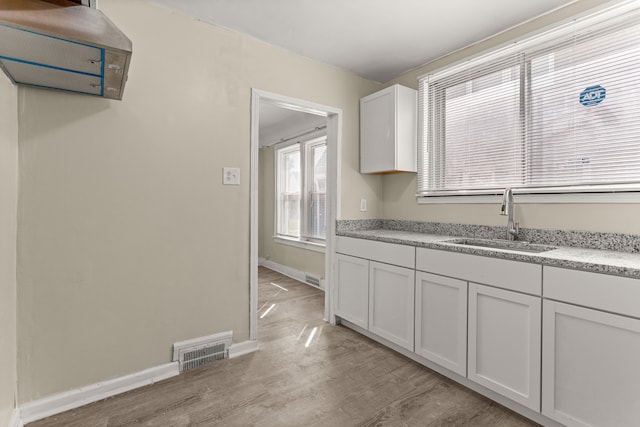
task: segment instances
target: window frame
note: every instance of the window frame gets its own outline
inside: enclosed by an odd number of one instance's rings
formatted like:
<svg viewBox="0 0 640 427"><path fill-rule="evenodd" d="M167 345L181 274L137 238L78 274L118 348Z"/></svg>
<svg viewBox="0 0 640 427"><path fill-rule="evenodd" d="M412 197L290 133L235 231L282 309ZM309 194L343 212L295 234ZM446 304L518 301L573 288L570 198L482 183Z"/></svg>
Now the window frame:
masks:
<svg viewBox="0 0 640 427"><path fill-rule="evenodd" d="M280 238L297 240L300 237L291 234L287 234L281 231L283 220L282 216L284 213L281 209L281 196L286 192L282 190L286 180L282 179L285 175L284 168L281 166L284 156L294 153L299 155L300 174L299 178L301 182L303 181L302 170L303 172L302 166L303 158L299 148L299 144L295 143L290 143L280 147L276 146L275 153L275 175L276 179L275 186L275 208L276 212L274 233ZM298 188L299 192L298 199L298 213L302 207L301 200L303 196L302 188ZM299 233L302 229L302 225L299 221L298 227Z"/></svg>
<svg viewBox="0 0 640 427"><path fill-rule="evenodd" d="M323 146L327 147L327 134L310 138L279 143L275 145L274 150L275 161L274 166L275 183L274 224L274 240L279 243L290 245L320 252L324 252L326 241L326 230L324 239L312 236L310 232L311 197L310 193L313 186L312 178L314 170L310 153L314 147ZM283 171L280 164L282 153L298 151L300 155L300 189L301 193L300 200L300 215L299 236L286 235L280 232L280 205L279 198ZM325 213L325 231L326 229L326 211Z"/></svg>
<svg viewBox="0 0 640 427"><path fill-rule="evenodd" d="M527 104L531 99L527 92L531 90L529 75L532 61L539 57L543 49L535 47L549 43L556 38L563 37L595 23L601 23L612 17L618 17L637 7L632 2L608 8L587 16L534 35L515 40L477 56L418 77L420 89L419 107L418 174L416 189L416 197L419 204L459 203L496 203L506 187L469 188L465 189L433 190L428 183L437 180L443 180L446 173L443 168L438 177L434 162L444 162L445 148L444 138L440 138L440 143L429 146L425 131L442 133L444 125L440 119L440 129L427 128L442 115L432 111L436 98L431 87L436 86L438 91L446 91L447 87L454 87L454 84L446 85L446 80L467 72L470 76L468 83L494 71L505 70L515 65L519 65L520 80L520 126L524 130L531 111ZM518 203L637 203L640 190L640 176L636 182L591 184L526 186L529 178L525 167L520 184L516 183L510 186L516 195L527 195L518 197ZM521 161L528 166L531 155L528 145L528 135L524 131L518 143L522 150ZM530 49L527 59L519 52ZM562 44L557 42L552 48L559 49ZM492 67L504 61L502 68ZM444 103L441 97L439 102Z"/></svg>

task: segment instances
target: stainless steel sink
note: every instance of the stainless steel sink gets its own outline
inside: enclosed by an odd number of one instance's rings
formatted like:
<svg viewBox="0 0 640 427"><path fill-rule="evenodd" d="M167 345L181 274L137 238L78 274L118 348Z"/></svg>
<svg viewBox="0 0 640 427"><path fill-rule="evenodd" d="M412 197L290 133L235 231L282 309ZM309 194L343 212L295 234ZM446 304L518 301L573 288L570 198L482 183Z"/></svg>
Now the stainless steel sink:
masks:
<svg viewBox="0 0 640 427"><path fill-rule="evenodd" d="M556 249L556 247L529 243L524 241L511 241L499 239L482 239L460 238L462 239L447 240L445 243L467 246L514 251L519 252L536 253L540 253Z"/></svg>

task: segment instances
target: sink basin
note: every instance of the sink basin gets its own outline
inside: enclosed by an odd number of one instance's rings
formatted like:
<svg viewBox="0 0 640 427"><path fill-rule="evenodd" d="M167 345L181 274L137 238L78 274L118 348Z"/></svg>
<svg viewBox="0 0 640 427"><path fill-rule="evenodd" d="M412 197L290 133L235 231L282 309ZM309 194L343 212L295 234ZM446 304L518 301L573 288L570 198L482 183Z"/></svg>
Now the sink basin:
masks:
<svg viewBox="0 0 640 427"><path fill-rule="evenodd" d="M556 249L556 247L529 243L524 241L512 241L497 239L478 239L462 238L458 239L445 241L447 243L466 246L505 250L520 252L535 253L540 253Z"/></svg>

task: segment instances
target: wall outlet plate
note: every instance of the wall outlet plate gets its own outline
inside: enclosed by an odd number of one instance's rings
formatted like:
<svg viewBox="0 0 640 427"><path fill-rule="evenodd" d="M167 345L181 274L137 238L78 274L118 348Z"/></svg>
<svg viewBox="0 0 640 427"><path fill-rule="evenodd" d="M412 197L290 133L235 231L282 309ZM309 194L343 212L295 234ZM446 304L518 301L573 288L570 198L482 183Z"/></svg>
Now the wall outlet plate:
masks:
<svg viewBox="0 0 640 427"><path fill-rule="evenodd" d="M232 167L223 167L223 185L240 185L240 169Z"/></svg>

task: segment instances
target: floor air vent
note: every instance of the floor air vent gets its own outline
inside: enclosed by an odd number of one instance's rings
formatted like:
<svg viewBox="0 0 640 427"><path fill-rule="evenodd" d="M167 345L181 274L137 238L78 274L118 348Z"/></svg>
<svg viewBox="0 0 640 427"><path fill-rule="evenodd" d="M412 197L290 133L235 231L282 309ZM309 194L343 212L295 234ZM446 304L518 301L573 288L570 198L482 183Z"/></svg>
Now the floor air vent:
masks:
<svg viewBox="0 0 640 427"><path fill-rule="evenodd" d="M306 276L305 274L305 281L306 283L316 287L320 287L320 278L315 276L312 276L307 274Z"/></svg>
<svg viewBox="0 0 640 427"><path fill-rule="evenodd" d="M226 332L208 336L180 342L175 343L173 347L173 360L179 362L179 368L180 372L188 371L213 362L219 360L225 359L229 357L229 349L232 339L232 332Z"/></svg>

